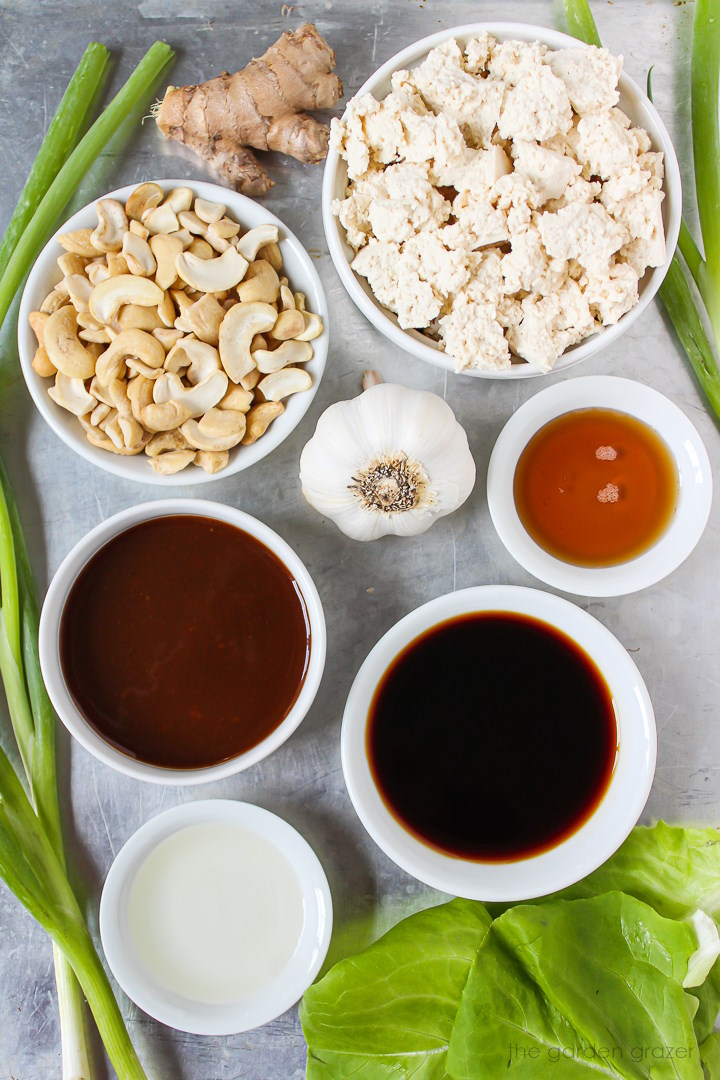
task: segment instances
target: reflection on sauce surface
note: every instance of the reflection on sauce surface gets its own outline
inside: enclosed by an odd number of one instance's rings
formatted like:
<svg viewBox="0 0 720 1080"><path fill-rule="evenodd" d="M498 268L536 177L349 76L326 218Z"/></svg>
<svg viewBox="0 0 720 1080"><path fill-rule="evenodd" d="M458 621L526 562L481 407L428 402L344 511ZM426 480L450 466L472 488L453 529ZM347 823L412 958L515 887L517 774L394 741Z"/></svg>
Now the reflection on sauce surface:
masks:
<svg viewBox="0 0 720 1080"><path fill-rule="evenodd" d="M386 671L374 695L368 716L367 751L371 771L383 801L395 818L420 840L443 853L478 861L498 862L522 859L552 848L584 825L601 801L613 776L618 736L613 699L602 675L590 657L566 635L543 621L512 612L481 612L458 617L431 628L405 648Z"/></svg>
<svg viewBox="0 0 720 1080"><path fill-rule="evenodd" d="M558 559L580 566L597 567L617 565L644 553L663 535L673 516L677 504L678 476L675 461L667 445L653 429L633 416L615 410L595 408L571 411L549 422L530 439L519 459L514 476L514 501L522 524L539 546Z"/></svg>
<svg viewBox="0 0 720 1080"><path fill-rule="evenodd" d="M225 761L257 745L281 723L296 701L305 677L310 651L310 627L302 591L288 569L265 545L233 525L194 515L178 515L147 520L114 537L94 555L73 584L64 607L60 631L60 661L66 685L80 713L104 739L123 752L146 763L173 768L197 768Z"/></svg>

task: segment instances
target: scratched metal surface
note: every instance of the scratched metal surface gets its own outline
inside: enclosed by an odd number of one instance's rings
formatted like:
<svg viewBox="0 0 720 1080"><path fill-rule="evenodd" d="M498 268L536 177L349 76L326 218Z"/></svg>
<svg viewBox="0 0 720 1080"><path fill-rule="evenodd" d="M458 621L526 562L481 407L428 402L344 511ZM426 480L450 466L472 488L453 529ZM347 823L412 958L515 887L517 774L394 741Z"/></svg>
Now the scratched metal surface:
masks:
<svg viewBox="0 0 720 1080"><path fill-rule="evenodd" d="M116 851L143 822L179 801L208 796L248 799L283 815L313 843L329 875L336 911L335 953L365 943L399 916L432 901L436 896L397 869L364 834L345 793L339 762L339 728L344 701L357 667L378 637L408 610L448 590L481 583L538 584L509 558L491 528L484 493L484 475L494 440L509 415L541 384L473 382L452 377L398 354L360 315L343 292L326 250L319 214L321 169L273 159L269 164L277 185L266 202L317 256L332 315L332 346L326 376L311 411L287 443L249 472L202 489L202 495L235 505L263 519L291 542L314 575L325 605L329 634L328 667L315 705L297 733L271 758L237 778L202 789L178 790L135 783L105 768L60 732L58 753L70 859L94 927L102 882ZM0 6L0 223L6 223L48 122L88 39L107 42L116 60L111 85L119 85L154 38L167 38L177 49L173 83L199 82L224 68L235 71L288 28L312 18L334 47L348 94L399 48L441 27L501 16L561 27L559 4L538 0L498 6L485 0L327 0L281 9L281 0L229 3L225 0L104 0L5 0ZM361 371L370 364L390 378L443 394L466 428L478 467L478 486L466 507L418 539L362 545L346 539L304 505L296 478L300 450L327 404L357 394ZM692 558L665 583L629 598L581 602L631 650L649 686L656 710L660 743L657 775L645 817L717 822L720 781L717 726L720 673L718 662L718 499L710 526ZM135 502L159 497L159 490L124 482L90 467L59 442L36 414L19 375L9 334L5 333L0 444L15 485L39 581L43 586L72 544L101 519ZM0 888L0 1078L46 1080L61 1075L50 943L4 888ZM299 1080L304 1074L305 1050L296 1008L260 1030L229 1038L201 1038L167 1030L122 998L127 1025L150 1075L167 1080ZM597 1L594 5L605 44L624 54L627 71L641 83L653 63L656 101L673 135L687 176L688 35L693 6L664 0ZM647 381L674 399L700 427L715 466L720 465L720 440L658 308L654 306L620 343L566 377L613 372ZM205 177L201 164L162 144L151 122L105 154L74 205L121 184L164 176ZM0 717L1 738L7 746L7 717ZM98 1054L98 1076L108 1075ZM522 660L508 657L509 671Z"/></svg>

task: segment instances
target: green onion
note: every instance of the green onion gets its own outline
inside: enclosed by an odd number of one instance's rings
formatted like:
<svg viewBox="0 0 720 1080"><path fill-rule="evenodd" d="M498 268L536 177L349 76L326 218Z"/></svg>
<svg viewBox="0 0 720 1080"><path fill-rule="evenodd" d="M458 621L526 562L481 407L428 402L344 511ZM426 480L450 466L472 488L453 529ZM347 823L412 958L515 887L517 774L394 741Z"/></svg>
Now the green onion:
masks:
<svg viewBox="0 0 720 1080"><path fill-rule="evenodd" d="M7 476L0 461L0 670L18 748L31 794L27 796L6 755L0 749L0 876L52 937L63 1043L63 1080L86 1080L91 1075L85 1043L81 983L109 1057L120 1080L142 1080L145 1075L131 1043L109 982L67 877L60 821L55 762L55 716L42 680L38 652L38 603L27 550ZM134 73L73 151L100 83L108 54L104 46L93 44L88 48L54 118L0 246L0 327L35 255L82 178L101 150L153 85L174 52L158 41L148 52Z"/></svg>
<svg viewBox="0 0 720 1080"><path fill-rule="evenodd" d="M148 94L162 71L174 54L172 49L164 42L155 42L128 80L74 150L60 170L45 194L34 215L16 245L0 281L0 327L3 322L14 297L38 250L74 191L95 159L138 102Z"/></svg>
<svg viewBox="0 0 720 1080"><path fill-rule="evenodd" d="M693 28L692 51L691 101L694 164L697 199L705 257L701 253L684 219L681 223L678 245L682 257L676 252L658 293L698 381L716 417L720 420L720 367L716 356L720 351L720 169L720 126L718 118L718 100L720 89L720 14L716 0L696 0ZM600 45L600 38L587 0L565 0L566 19L573 35L589 44ZM715 352L707 334L684 269L682 258L694 280L706 310L715 342ZM648 76L648 95L652 101L651 70Z"/></svg>
<svg viewBox="0 0 720 1080"><path fill-rule="evenodd" d="M86 49L55 114L38 153L0 246L0 277L3 274L14 249L45 193L79 139L101 83L109 56L108 50L103 44L91 43Z"/></svg>

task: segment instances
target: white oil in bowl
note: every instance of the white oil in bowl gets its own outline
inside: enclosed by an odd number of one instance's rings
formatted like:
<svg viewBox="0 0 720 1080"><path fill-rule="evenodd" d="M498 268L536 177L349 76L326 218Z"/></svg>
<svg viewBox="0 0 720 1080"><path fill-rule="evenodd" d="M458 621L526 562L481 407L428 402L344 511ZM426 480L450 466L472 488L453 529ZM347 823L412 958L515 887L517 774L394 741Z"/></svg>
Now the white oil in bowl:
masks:
<svg viewBox="0 0 720 1080"><path fill-rule="evenodd" d="M138 957L151 976L164 988L193 1001L219 1005L238 1001L256 994L285 971L299 943L304 923L303 895L296 872L280 850L262 836L232 824L210 823L184 827L160 843L140 865L131 884L127 909L128 930Z"/></svg>

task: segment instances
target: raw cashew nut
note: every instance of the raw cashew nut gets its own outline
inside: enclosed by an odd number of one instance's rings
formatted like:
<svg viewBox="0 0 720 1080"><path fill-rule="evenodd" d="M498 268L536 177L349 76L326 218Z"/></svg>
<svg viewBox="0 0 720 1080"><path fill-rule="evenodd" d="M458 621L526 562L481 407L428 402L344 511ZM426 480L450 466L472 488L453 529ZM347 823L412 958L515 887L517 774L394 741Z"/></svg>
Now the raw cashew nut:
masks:
<svg viewBox="0 0 720 1080"><path fill-rule="evenodd" d="M155 433L145 447L145 454L150 457L155 457L165 453L177 450L185 450L189 449L189 445L180 431L177 429L171 431Z"/></svg>
<svg viewBox="0 0 720 1080"><path fill-rule="evenodd" d="M289 395L307 390L312 386L312 377L305 369L294 367L287 367L269 374L258 383L258 388L268 402L278 402Z"/></svg>
<svg viewBox="0 0 720 1080"><path fill-rule="evenodd" d="M254 336L271 330L277 318L277 312L269 303L240 303L228 311L220 326L219 337L219 349L221 362L231 380L237 383L256 366L250 351L250 345Z"/></svg>
<svg viewBox="0 0 720 1080"><path fill-rule="evenodd" d="M145 212L141 220L143 225L147 228L150 234L169 233L175 232L179 227L179 222L177 216L170 206L162 204Z"/></svg>
<svg viewBox="0 0 720 1080"><path fill-rule="evenodd" d="M188 211L192 205L193 199L193 193L191 189L187 187L180 187L172 190L164 200L162 205L168 206L173 210L176 215L183 211Z"/></svg>
<svg viewBox="0 0 720 1080"><path fill-rule="evenodd" d="M303 315L305 326L303 333L296 336L296 340L304 342L308 342L313 340L319 336L323 332L324 326L322 318L318 315L301 309ZM301 294L296 294L296 303L297 297Z"/></svg>
<svg viewBox="0 0 720 1080"><path fill-rule="evenodd" d="M271 332L272 337L276 340L283 341L298 337L305 329L305 324L302 312L298 311L294 308L291 310L286 310L279 313L275 324Z"/></svg>
<svg viewBox="0 0 720 1080"><path fill-rule="evenodd" d="M288 366L304 363L312 358L313 350L310 344L297 339L283 342L276 350L257 349L253 351L252 355L258 370L264 374L270 374Z"/></svg>
<svg viewBox="0 0 720 1080"><path fill-rule="evenodd" d="M150 464L154 471L162 475L170 475L175 474L181 471L194 461L197 453L191 449L179 449L172 451L166 452L152 458Z"/></svg>
<svg viewBox="0 0 720 1080"><path fill-rule="evenodd" d="M194 208L196 214L201 221L210 224L220 221L226 213L226 207L222 204L208 201L198 197L195 199Z"/></svg>
<svg viewBox="0 0 720 1080"><path fill-rule="evenodd" d="M123 237L122 246L122 253L126 260L130 273L139 276L152 276L156 270L156 261L149 245L146 240L130 231L126 231Z"/></svg>
<svg viewBox="0 0 720 1080"><path fill-rule="evenodd" d="M146 182L135 188L126 201L125 210L128 218L135 220L139 222L145 212L158 206L162 201L164 193L160 186L154 183Z"/></svg>
<svg viewBox="0 0 720 1080"><path fill-rule="evenodd" d="M202 259L209 259L214 257L214 249L208 241L196 235L186 250L191 254ZM221 250L226 250L227 245Z"/></svg>
<svg viewBox="0 0 720 1080"><path fill-rule="evenodd" d="M228 380L226 373L218 370L213 372L195 386L186 387L179 376L173 373L165 373L156 380L153 390L153 399L156 404L163 404L167 402L177 402L187 409L189 417L199 417L218 404L227 390Z"/></svg>
<svg viewBox="0 0 720 1080"><path fill-rule="evenodd" d="M97 399L86 391L83 379L79 378L69 378L59 370L56 375L54 385L48 389L48 394L58 405L77 416L83 416L92 411L97 406Z"/></svg>
<svg viewBox="0 0 720 1080"><path fill-rule="evenodd" d="M257 258L267 260L273 268L278 272L282 268L283 260L281 251L277 242L273 242L264 246L258 251Z"/></svg>
<svg viewBox="0 0 720 1080"><path fill-rule="evenodd" d="M67 303L67 297L59 290L55 288L47 295L40 306L40 311L43 313L51 314Z"/></svg>
<svg viewBox="0 0 720 1080"><path fill-rule="evenodd" d="M149 405L153 403L153 381L140 373L128 381L127 388L127 394L133 416L140 423L142 423L142 410Z"/></svg>
<svg viewBox="0 0 720 1080"><path fill-rule="evenodd" d="M280 306L282 311L293 311L295 308L295 299L293 294L286 282L282 282L280 288Z"/></svg>
<svg viewBox="0 0 720 1080"><path fill-rule="evenodd" d="M111 199L101 199L95 204L99 223L91 235L91 242L97 250L107 252L120 252L124 235L128 229L128 220L124 208L118 201Z"/></svg>
<svg viewBox="0 0 720 1080"><path fill-rule="evenodd" d="M49 378L56 374L56 369L50 360L44 346L40 345L37 349L32 360L32 368L41 378Z"/></svg>
<svg viewBox="0 0 720 1080"><path fill-rule="evenodd" d="M167 354L169 353L177 342L183 337L182 331L177 329L162 326L153 330L152 334L162 345Z"/></svg>
<svg viewBox="0 0 720 1080"><path fill-rule="evenodd" d="M248 412L252 404L253 398L253 392L244 390L239 386L232 384L218 404L217 407L221 409L227 409L244 413Z"/></svg>
<svg viewBox="0 0 720 1080"><path fill-rule="evenodd" d="M93 230L89 228L85 228L57 236L58 243L67 251L85 257L91 258L97 256L98 250L94 245L91 238Z"/></svg>
<svg viewBox="0 0 720 1080"><path fill-rule="evenodd" d="M220 371L221 367L218 351L212 346L191 336L183 338L168 354L164 364L166 371L177 373L187 369L187 378L192 385L196 385L215 371Z"/></svg>
<svg viewBox="0 0 720 1080"><path fill-rule="evenodd" d="M71 252L66 252L56 260L64 278L74 274L83 274L85 271L86 260L82 257Z"/></svg>
<svg viewBox="0 0 720 1080"><path fill-rule="evenodd" d="M92 377L95 371L95 361L91 353L82 345L77 335L77 318L75 310L72 306L65 306L50 315L45 325L43 333L43 343L50 361L58 371L70 378L88 379Z"/></svg>
<svg viewBox="0 0 720 1080"><path fill-rule="evenodd" d="M200 450L195 453L194 464L202 467L205 472L209 474L213 474L222 470L227 466L229 459L229 454L227 450L221 451L214 451Z"/></svg>
<svg viewBox="0 0 720 1080"><path fill-rule="evenodd" d="M116 327L118 332L128 329L139 329L149 332L164 326L163 322L159 314L159 308L141 306L136 303L131 303L121 307L113 324L112 329Z"/></svg>
<svg viewBox="0 0 720 1080"><path fill-rule="evenodd" d="M154 403L149 404L142 409L141 416L141 422L146 429L151 432L169 431L178 428L191 418L184 406L174 401L160 404Z"/></svg>
<svg viewBox="0 0 720 1080"><path fill-rule="evenodd" d="M135 219L129 221L129 231L144 240L147 240L149 236L149 231L142 224L139 220L133 220Z"/></svg>
<svg viewBox="0 0 720 1080"><path fill-rule="evenodd" d="M34 333L39 346L44 346L44 328L50 314L39 311L34 311L29 314L28 319L29 324Z"/></svg>
<svg viewBox="0 0 720 1080"><path fill-rule="evenodd" d="M217 258L204 260L185 251L176 258L176 272L188 285L200 292L211 293L221 292L234 288L243 278L249 262L233 248L231 247Z"/></svg>
<svg viewBox="0 0 720 1080"><path fill-rule="evenodd" d="M241 302L258 302L273 303L278 299L280 292L279 277L268 261L258 259L250 263L243 281L237 286L237 294Z"/></svg>
<svg viewBox="0 0 720 1080"><path fill-rule="evenodd" d="M251 445L265 433L271 422L285 411L281 402L264 402L252 407L247 415L247 423L246 432L242 440L242 445Z"/></svg>
<svg viewBox="0 0 720 1080"><path fill-rule="evenodd" d="M249 262L254 261L260 249L272 243L278 243L279 234L277 226L270 224L258 226L248 231L238 242L236 246L238 252Z"/></svg>
<svg viewBox="0 0 720 1080"><path fill-rule="evenodd" d="M188 307L183 316L183 320L191 329L198 339L217 347L219 337L219 330L226 313L214 295L210 294L205 294L198 300Z"/></svg>
<svg viewBox="0 0 720 1080"><path fill-rule="evenodd" d="M161 369L165 360L165 352L160 342L150 334L138 329L127 329L118 335L97 361L96 374L101 383L109 386L112 380L124 378L126 367L128 359L137 359L142 361L151 369Z"/></svg>
<svg viewBox="0 0 720 1080"><path fill-rule="evenodd" d="M110 274L106 261L100 261L94 262L90 262L85 269L86 275L93 286L97 285L102 281L107 280Z"/></svg>
<svg viewBox="0 0 720 1080"><path fill-rule="evenodd" d="M156 283L146 278L123 274L108 279L96 286L91 294L89 308L93 317L103 324L108 324L113 320L122 306L131 304L143 307L156 307L162 302L164 294Z"/></svg>
<svg viewBox="0 0 720 1080"><path fill-rule="evenodd" d="M181 238L176 235L158 234L150 238L149 245L157 264L155 280L159 287L164 290L171 288L177 277L175 265L176 258L183 252L183 243Z"/></svg>
<svg viewBox="0 0 720 1080"><path fill-rule="evenodd" d="M67 287L69 297L78 314L88 312L89 308L89 301L93 288L92 284L84 274L72 274L64 279L65 286Z"/></svg>
<svg viewBox="0 0 720 1080"><path fill-rule="evenodd" d="M213 408L206 412L200 420L190 420L183 424L181 430L190 445L199 450L229 450L240 442L244 434L246 423L245 415L238 412Z"/></svg>

